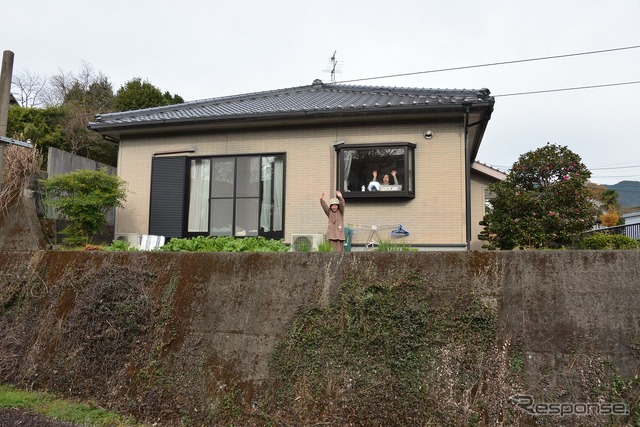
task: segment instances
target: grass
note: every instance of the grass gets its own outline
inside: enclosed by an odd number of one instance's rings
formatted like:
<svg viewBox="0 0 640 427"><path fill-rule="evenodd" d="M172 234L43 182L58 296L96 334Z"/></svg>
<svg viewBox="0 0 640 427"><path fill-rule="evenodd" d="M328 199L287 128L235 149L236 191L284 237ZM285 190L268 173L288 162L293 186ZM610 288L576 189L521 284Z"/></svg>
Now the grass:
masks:
<svg viewBox="0 0 640 427"><path fill-rule="evenodd" d="M374 249L375 251L386 252L398 251L403 252L417 251L417 248L412 248L410 243L404 242L404 240L397 241L387 240L381 240L377 243L377 247Z"/></svg>
<svg viewBox="0 0 640 427"><path fill-rule="evenodd" d="M91 405L57 398L54 394L19 390L9 385L0 385L0 408L10 408L23 410L50 418L83 426L127 427L142 426L132 418L125 417L113 412Z"/></svg>

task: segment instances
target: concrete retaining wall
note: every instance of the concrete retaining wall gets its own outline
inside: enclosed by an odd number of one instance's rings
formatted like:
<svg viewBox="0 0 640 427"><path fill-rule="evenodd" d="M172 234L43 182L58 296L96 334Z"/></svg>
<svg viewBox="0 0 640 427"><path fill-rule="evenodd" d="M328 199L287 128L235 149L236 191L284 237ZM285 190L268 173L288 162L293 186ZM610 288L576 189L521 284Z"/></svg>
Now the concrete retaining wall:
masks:
<svg viewBox="0 0 640 427"><path fill-rule="evenodd" d="M166 368L192 366L196 375L184 377L184 388L196 392L223 388L230 380L250 390L261 385L268 376L270 355L275 345L288 331L297 312L326 304L335 297L340 280L347 274L382 277L412 270L419 275L421 285L473 292L497 312L500 337L513 337L521 347L531 383L536 383L543 376L549 385L556 381L555 374L566 376L578 355L606 358L625 375L640 374L640 280L637 271L640 261L640 251L557 251L372 253L242 253L238 254L66 252L0 252L0 325L5 328L0 339L0 382L30 383L50 388L60 379L52 353L65 353L65 324L72 321L74 306L92 286L99 287L114 281L136 281L158 308L154 324L164 321L161 353ZM135 341L133 336L130 346L131 355L114 367L113 378L101 385L116 393L126 387L127 369L151 349ZM16 295L16 282L30 289ZM70 354L60 359L56 363L76 357ZM87 391L70 390L80 395Z"/></svg>

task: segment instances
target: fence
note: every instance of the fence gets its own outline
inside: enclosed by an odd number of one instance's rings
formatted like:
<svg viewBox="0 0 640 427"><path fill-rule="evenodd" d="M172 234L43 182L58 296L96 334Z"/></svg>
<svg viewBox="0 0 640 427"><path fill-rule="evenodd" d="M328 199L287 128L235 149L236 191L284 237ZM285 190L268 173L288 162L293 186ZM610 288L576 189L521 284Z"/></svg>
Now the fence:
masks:
<svg viewBox="0 0 640 427"><path fill-rule="evenodd" d="M583 237L597 233L616 234L624 235L632 238L640 240L640 223L633 224L623 225L596 229L583 233Z"/></svg>

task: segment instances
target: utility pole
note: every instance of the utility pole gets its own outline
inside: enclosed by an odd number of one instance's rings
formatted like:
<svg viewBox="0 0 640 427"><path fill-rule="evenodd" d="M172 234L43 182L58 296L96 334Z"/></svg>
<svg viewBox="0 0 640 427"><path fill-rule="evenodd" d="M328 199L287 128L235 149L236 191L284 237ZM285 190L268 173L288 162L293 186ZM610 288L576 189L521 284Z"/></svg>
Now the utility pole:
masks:
<svg viewBox="0 0 640 427"><path fill-rule="evenodd" d="M0 73L0 136L6 136L8 123L8 113L10 101L12 75L14 55L13 51L5 50L3 53L2 66ZM4 160L4 143L0 143L0 189L3 184Z"/></svg>

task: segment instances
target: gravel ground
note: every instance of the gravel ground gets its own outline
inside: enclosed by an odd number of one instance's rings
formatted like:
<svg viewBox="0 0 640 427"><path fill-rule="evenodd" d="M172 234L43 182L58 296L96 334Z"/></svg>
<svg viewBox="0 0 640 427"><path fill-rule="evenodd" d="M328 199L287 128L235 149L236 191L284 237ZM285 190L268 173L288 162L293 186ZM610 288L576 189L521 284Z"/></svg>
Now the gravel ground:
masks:
<svg viewBox="0 0 640 427"><path fill-rule="evenodd" d="M68 423L50 419L24 411L15 409L6 409L2 408L0 411L0 426L5 427L80 427L76 424Z"/></svg>

